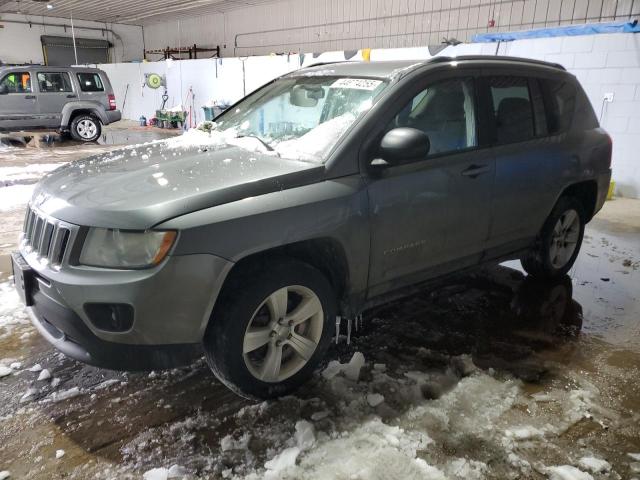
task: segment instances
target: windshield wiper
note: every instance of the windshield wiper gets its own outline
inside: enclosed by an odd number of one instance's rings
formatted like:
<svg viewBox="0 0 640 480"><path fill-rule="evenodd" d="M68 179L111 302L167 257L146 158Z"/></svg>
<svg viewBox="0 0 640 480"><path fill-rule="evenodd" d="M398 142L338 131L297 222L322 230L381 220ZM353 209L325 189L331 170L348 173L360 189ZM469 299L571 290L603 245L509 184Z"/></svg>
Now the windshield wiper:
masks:
<svg viewBox="0 0 640 480"><path fill-rule="evenodd" d="M272 147L266 142L259 137L254 135L239 135L235 138L252 138L257 140L269 151L273 152L275 151L273 147Z"/></svg>

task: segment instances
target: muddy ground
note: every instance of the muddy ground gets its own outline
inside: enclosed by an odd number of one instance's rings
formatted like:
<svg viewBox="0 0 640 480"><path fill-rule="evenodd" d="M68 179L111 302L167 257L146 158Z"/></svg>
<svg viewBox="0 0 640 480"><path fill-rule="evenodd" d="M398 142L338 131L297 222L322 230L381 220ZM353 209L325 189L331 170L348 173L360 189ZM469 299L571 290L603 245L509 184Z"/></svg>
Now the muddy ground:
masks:
<svg viewBox="0 0 640 480"><path fill-rule="evenodd" d="M6 235L1 241L0 328L0 365L11 371L0 379L0 469L19 479L88 478L206 478L318 478L365 479L376 478L479 479L483 478L640 479L640 200L615 199L588 226L582 251L570 275L554 282L539 282L523 275L515 261L466 275L365 313L364 324L347 346L345 340L331 349L328 359L339 359L322 370L295 396L257 404L238 398L215 380L202 359L188 368L148 373L118 373L82 365L53 351L30 324L8 280L6 255L14 246L24 206L18 202L0 213ZM59 147L36 150L10 150L25 166L60 162ZM67 158L85 155L87 147L71 147ZM88 147L102 150L112 145Z"/></svg>

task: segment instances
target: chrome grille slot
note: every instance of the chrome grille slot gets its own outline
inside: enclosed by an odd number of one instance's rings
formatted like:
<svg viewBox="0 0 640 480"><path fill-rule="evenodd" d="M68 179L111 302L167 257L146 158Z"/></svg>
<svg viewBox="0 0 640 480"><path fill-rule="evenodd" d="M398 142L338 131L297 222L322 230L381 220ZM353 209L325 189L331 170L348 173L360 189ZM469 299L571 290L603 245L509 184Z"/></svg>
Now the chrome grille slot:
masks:
<svg viewBox="0 0 640 480"><path fill-rule="evenodd" d="M44 223L44 219L36 216L34 229L32 238L30 243L34 251L38 252L39 247Z"/></svg>
<svg viewBox="0 0 640 480"><path fill-rule="evenodd" d="M44 257L48 256L55 227L53 223L46 222L43 232L42 238L41 245L39 249L39 253Z"/></svg>
<svg viewBox="0 0 640 480"><path fill-rule="evenodd" d="M67 228L61 227L57 230L56 243L50 255L50 258L53 263L58 264L62 263L64 256L68 243L70 235L70 232Z"/></svg>
<svg viewBox="0 0 640 480"><path fill-rule="evenodd" d="M24 237L25 239L29 239L32 233L34 216L33 212L29 209L25 217L25 221L23 230L24 232Z"/></svg>
<svg viewBox="0 0 640 480"><path fill-rule="evenodd" d="M59 221L52 218L48 218L41 216L30 207L26 213L23 230L23 247L26 247L26 252L32 252L42 259L48 259L50 263L60 265L65 257L65 253L68 247L73 227L72 225L64 225Z"/></svg>

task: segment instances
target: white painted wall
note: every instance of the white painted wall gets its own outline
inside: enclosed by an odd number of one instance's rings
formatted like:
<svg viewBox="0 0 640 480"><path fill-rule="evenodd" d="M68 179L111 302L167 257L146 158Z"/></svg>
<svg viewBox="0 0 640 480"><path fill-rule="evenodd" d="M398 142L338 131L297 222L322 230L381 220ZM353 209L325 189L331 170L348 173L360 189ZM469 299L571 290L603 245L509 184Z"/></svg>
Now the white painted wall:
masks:
<svg viewBox="0 0 640 480"><path fill-rule="evenodd" d="M273 79L299 67L299 57L295 55L288 58L284 56L274 57L253 57L243 60L235 58L211 59L118 64L102 64L97 67L106 71L113 86L118 107L122 110L124 119L138 120L142 115L149 119L155 115L155 111L161 107L164 88L153 90L145 86L145 73L156 73L166 77L168 99L166 107L171 108L182 105L187 112L191 106L194 113L193 120L196 124L204 120L203 106L214 102L231 104ZM245 83L243 86L243 61L245 70Z"/></svg>
<svg viewBox="0 0 640 480"><path fill-rule="evenodd" d="M502 43L498 54L538 59L559 63L576 76L583 86L591 102L603 128L611 135L613 142L613 178L616 182L616 194L623 196L640 198L640 164L638 160L638 140L640 140L640 36L636 34L603 34L584 36L545 38ZM496 50L496 44L469 44L455 47L456 54L480 53L493 54ZM603 97L606 92L614 93L613 103L603 103ZM447 49L443 54L454 50Z"/></svg>
<svg viewBox="0 0 640 480"><path fill-rule="evenodd" d="M3 14L0 23L5 28L0 28L0 60L5 63L34 63L38 64L44 62L40 35L54 35L71 37L70 20L63 18L43 17L9 14ZM117 24L107 24L83 21L74 21L76 37L101 39L110 41L114 46L111 50L111 60L117 62L124 62L143 59L143 45L142 28L138 26ZM12 20L63 25L67 25L57 27L11 23ZM88 30L81 27L108 28L115 33L98 30Z"/></svg>

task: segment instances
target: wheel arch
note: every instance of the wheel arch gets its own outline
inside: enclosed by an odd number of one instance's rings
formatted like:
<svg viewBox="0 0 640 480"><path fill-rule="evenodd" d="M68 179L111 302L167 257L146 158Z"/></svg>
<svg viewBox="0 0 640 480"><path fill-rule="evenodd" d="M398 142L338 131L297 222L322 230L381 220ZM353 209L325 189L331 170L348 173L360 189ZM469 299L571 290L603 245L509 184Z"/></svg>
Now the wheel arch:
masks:
<svg viewBox="0 0 640 480"><path fill-rule="evenodd" d="M216 309L226 294L238 288L240 279L251 272L267 267L270 262L288 259L293 259L309 264L321 272L327 279L334 290L339 309L343 310L343 305L347 305L347 294L350 276L349 266L345 250L338 240L330 237L322 237L299 241L288 244L270 248L249 254L237 261L226 275L212 309L212 313L208 323L210 324L215 314Z"/></svg>
<svg viewBox="0 0 640 480"><path fill-rule="evenodd" d="M586 180L569 185L564 189L558 198L569 196L578 199L583 206L586 217L585 223L590 221L594 217L598 193L598 186L596 180Z"/></svg>
<svg viewBox="0 0 640 480"><path fill-rule="evenodd" d="M65 129L69 129L74 118L79 115L86 114L91 115L97 118L103 125L108 123L106 116L97 108L94 105L88 104L87 105L68 107L63 108L63 112L61 124L61 128Z"/></svg>

